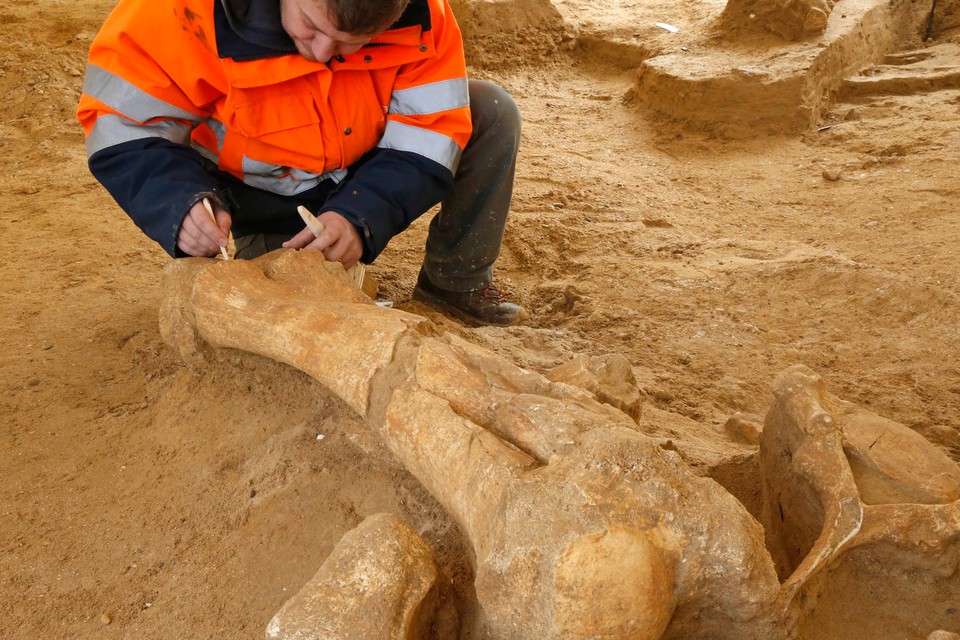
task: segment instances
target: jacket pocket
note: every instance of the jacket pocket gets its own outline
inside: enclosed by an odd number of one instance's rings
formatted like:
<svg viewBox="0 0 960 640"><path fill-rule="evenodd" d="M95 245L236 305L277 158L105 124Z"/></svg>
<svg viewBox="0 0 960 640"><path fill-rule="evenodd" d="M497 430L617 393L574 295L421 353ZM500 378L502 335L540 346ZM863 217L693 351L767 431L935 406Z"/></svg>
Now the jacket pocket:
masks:
<svg viewBox="0 0 960 640"><path fill-rule="evenodd" d="M235 109L237 126L241 133L250 138L256 138L273 133L307 127L316 128L320 121L320 117L310 92L303 91L272 96L268 99L247 102L237 105Z"/></svg>
<svg viewBox="0 0 960 640"><path fill-rule="evenodd" d="M252 174L265 175L294 182L309 180L337 166L326 157L322 132L323 120L315 105L313 94L308 91L292 91L275 95L253 96L238 102L234 109L234 129L228 140L233 165L245 175Z"/></svg>

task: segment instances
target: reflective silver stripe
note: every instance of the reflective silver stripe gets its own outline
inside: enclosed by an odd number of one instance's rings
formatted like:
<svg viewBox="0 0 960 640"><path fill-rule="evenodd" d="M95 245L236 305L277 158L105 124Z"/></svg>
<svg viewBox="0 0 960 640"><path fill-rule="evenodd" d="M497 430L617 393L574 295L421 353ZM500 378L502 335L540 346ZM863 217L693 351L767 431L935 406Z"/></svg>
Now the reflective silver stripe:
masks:
<svg viewBox="0 0 960 640"><path fill-rule="evenodd" d="M217 146L215 150L207 148L195 141L192 144L193 148L210 161L216 164L218 163L219 154L223 149L226 133L226 126L219 121L213 118L207 118L204 122L212 131L217 141Z"/></svg>
<svg viewBox="0 0 960 640"><path fill-rule="evenodd" d="M209 118L205 120L205 124L212 130L216 137L218 145L218 151L223 149L224 142L226 135L226 125L219 121L213 118Z"/></svg>
<svg viewBox="0 0 960 640"><path fill-rule="evenodd" d="M465 77L428 84L406 89L393 91L388 113L403 115L424 115L469 106L469 97L468 84Z"/></svg>
<svg viewBox="0 0 960 640"><path fill-rule="evenodd" d="M88 63L83 88L83 92L131 119L142 123L154 118L177 118L199 123L202 118L159 99L138 88L126 80L95 65Z"/></svg>
<svg viewBox="0 0 960 640"><path fill-rule="evenodd" d="M462 150L451 137L429 130L390 120L387 123L384 134L377 146L378 148L391 149L415 153L437 162L455 173L460 160Z"/></svg>
<svg viewBox="0 0 960 640"><path fill-rule="evenodd" d="M320 174L278 165L261 162L244 156L242 162L242 170L244 174L243 182L251 186L281 195L290 196L303 192L316 186L326 179L330 179L337 183L343 180L347 173L346 169L340 169Z"/></svg>
<svg viewBox="0 0 960 640"><path fill-rule="evenodd" d="M88 158L99 151L111 146L125 142L148 138L161 138L180 144L189 144L191 131L191 127L180 122L174 121L160 121L146 125L133 122L123 117L112 115L101 115L96 121L90 133L86 139L86 149Z"/></svg>

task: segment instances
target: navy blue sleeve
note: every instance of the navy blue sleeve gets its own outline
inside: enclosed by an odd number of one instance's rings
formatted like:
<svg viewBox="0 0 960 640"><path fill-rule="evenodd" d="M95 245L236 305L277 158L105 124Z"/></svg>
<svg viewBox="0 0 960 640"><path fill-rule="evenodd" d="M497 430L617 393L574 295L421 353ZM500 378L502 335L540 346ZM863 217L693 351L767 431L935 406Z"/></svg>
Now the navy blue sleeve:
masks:
<svg viewBox="0 0 960 640"><path fill-rule="evenodd" d="M450 194L453 188L453 174L443 165L418 154L390 149L375 149L359 163L359 169L351 172L334 195L327 200L323 209L338 212L360 230L364 246L362 261L369 264L382 252L391 238L404 230L417 218Z"/></svg>
<svg viewBox="0 0 960 640"><path fill-rule="evenodd" d="M185 255L176 249L176 239L182 222L191 207L206 196L220 201L215 192L216 183L203 167L200 155L192 148L160 138L147 138L125 142L108 147L94 154L89 160L90 171L142 231L174 258Z"/></svg>

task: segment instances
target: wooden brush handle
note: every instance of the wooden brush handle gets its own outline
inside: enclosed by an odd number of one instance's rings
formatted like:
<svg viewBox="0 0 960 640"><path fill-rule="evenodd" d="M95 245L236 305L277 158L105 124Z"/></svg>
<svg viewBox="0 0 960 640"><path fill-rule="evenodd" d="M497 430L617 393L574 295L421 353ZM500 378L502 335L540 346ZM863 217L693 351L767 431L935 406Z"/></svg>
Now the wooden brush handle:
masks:
<svg viewBox="0 0 960 640"><path fill-rule="evenodd" d="M207 212L212 222L219 228L213 208L209 198L204 197L202 202L204 208ZM230 258L226 248L221 246L220 249L221 254L224 260L229 260Z"/></svg>
<svg viewBox="0 0 960 640"><path fill-rule="evenodd" d="M297 211L306 225L313 233L317 238L324 230L324 225L307 209L303 206L298 206Z"/></svg>

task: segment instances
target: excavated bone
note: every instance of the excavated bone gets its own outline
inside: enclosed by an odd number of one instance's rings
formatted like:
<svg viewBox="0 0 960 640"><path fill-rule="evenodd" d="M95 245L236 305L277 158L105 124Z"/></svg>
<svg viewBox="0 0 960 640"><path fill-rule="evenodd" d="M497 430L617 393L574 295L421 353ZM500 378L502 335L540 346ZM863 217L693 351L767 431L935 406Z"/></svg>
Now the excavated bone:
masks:
<svg viewBox="0 0 960 640"><path fill-rule="evenodd" d="M172 262L168 270L168 289L161 311L161 332L168 343L178 348L185 358L192 359L203 353L203 341L214 347L236 348L267 355L298 368L315 378L344 400L361 415L366 415L371 381L379 371L391 362L397 338L427 321L421 317L376 306L357 289L338 263L317 262L306 256L291 254L285 258L259 261L232 261L211 267L207 259L184 259Z"/></svg>
<svg viewBox="0 0 960 640"><path fill-rule="evenodd" d="M669 637L772 637L759 619L769 614L778 589L757 525L739 503L712 481L695 477L679 459L658 449L624 414L516 367L480 348L450 336L420 343L411 374L393 393L383 430L404 464L454 516L473 545L477 566L476 588L489 617L493 637L502 638L656 638L670 621ZM430 426L430 438L416 425L418 420Z"/></svg>
<svg viewBox="0 0 960 640"><path fill-rule="evenodd" d="M623 411L637 422L641 419L642 399L630 362L621 354L609 354L602 356L589 357L580 355L546 373L548 379L554 382L562 382L581 387L591 392L598 401L615 407Z"/></svg>
<svg viewBox="0 0 960 640"><path fill-rule="evenodd" d="M764 520L770 547L782 576L789 576L784 585L785 598L802 592L805 609L800 615L814 617L820 594L847 598L831 585L851 572L860 576L856 587L863 592L901 590L898 608L870 607L871 597L851 602L847 612L856 607L863 619L888 622L891 629L908 622L911 629L960 631L955 609L960 597L960 468L937 448L906 427L872 414L828 393L821 378L807 367L795 366L783 372L774 383L775 402L768 413L761 436L761 471L764 493Z"/></svg>
<svg viewBox="0 0 960 640"><path fill-rule="evenodd" d="M785 582L779 586L771 557L762 544L763 530L729 494L709 479L696 477L674 453L660 450L623 412L599 402L586 390L553 382L450 334L436 336L424 318L380 308L354 294L317 252L279 251L253 262L198 260L176 261L168 268L161 326L166 339L189 357L202 356L206 344L250 350L303 369L345 400L376 429L389 451L449 510L472 546L482 638L531 638L743 638L844 637L803 632L816 627L820 601L837 603L843 613L878 627L956 631L956 603L960 601L960 512L957 466L938 450L901 426L830 396L815 373L803 367L790 368L775 381L775 397L760 438L767 539ZM873 606L871 594L899 588L900 607Z"/></svg>
<svg viewBox="0 0 960 640"><path fill-rule="evenodd" d="M724 9L723 18L728 26L739 25L746 26L758 24L788 40L796 40L808 34L821 33L825 30L830 15L836 0L729 0Z"/></svg>
<svg viewBox="0 0 960 640"><path fill-rule="evenodd" d="M457 636L456 610L441 603L441 594L451 588L435 565L430 548L402 519L389 514L378 514L367 518L357 527L345 534L313 578L281 608L267 626L266 640L443 640Z"/></svg>
<svg viewBox="0 0 960 640"><path fill-rule="evenodd" d="M336 272L315 252L279 251L252 262L198 260L176 261L168 268L162 327L166 338L190 357L202 343L252 351L303 369L349 403L377 429L390 451L450 511L472 546L481 629L488 638L736 638L782 637L779 585L758 524L737 501L712 480L695 476L673 452L662 451L622 412L596 401L588 392L524 370L491 353L449 335L432 337L424 319L364 302L341 285Z"/></svg>

